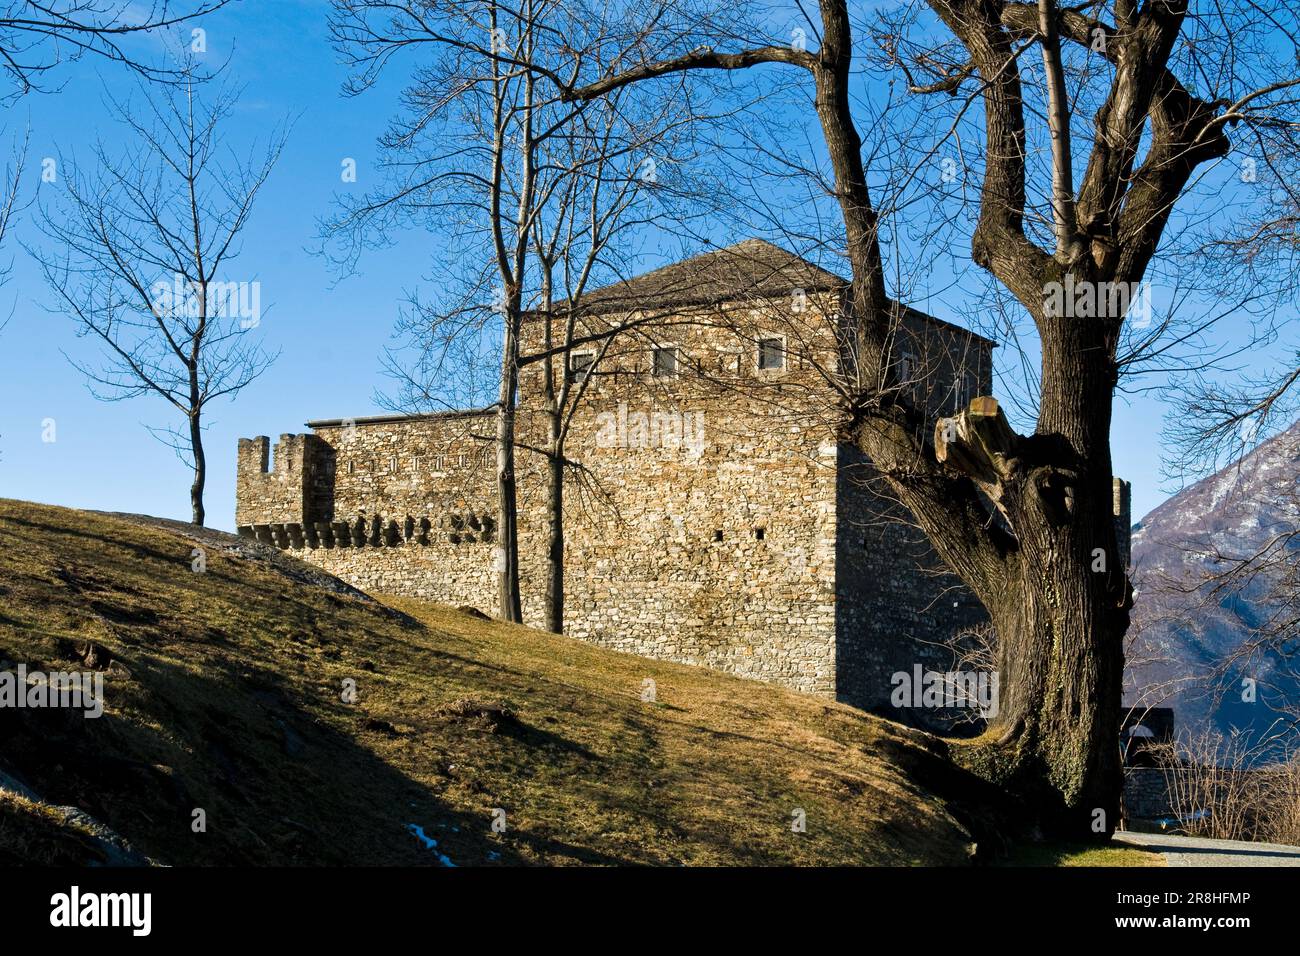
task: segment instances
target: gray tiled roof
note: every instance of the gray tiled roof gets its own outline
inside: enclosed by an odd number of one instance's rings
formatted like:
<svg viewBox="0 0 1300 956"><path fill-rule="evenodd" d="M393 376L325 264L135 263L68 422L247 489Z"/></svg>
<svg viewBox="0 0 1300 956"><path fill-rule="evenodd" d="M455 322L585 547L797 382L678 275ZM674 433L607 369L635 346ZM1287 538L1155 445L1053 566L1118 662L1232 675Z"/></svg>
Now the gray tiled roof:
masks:
<svg viewBox="0 0 1300 956"><path fill-rule="evenodd" d="M809 292L836 289L847 284L844 279L762 239L750 239L730 246L712 251L585 293L582 299L585 308L592 311L632 308L651 303L657 309L738 301L754 297L789 296L796 288Z"/></svg>
<svg viewBox="0 0 1300 956"><path fill-rule="evenodd" d="M847 286L849 281L763 239L752 238L736 244L701 254L638 276L586 292L582 297L582 311L597 314L641 308L661 311L690 306L704 306L766 298L787 298L798 288L808 293L837 290ZM995 346L991 339L909 307L906 312L919 319L955 330Z"/></svg>

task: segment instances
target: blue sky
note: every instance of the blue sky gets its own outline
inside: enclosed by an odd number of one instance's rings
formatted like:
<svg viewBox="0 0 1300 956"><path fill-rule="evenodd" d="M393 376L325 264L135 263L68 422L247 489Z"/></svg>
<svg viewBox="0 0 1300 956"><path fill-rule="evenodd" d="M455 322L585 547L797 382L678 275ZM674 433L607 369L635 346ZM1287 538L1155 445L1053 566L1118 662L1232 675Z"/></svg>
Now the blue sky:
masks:
<svg viewBox="0 0 1300 956"><path fill-rule="evenodd" d="M286 150L257 204L237 268L239 278L260 281L263 312L260 330L269 349L283 351L276 365L232 402L211 407L206 437L209 465L207 505L209 525L233 531L236 441L238 437L300 431L308 419L375 414L375 389L383 386L379 356L389 339L404 291L437 273L434 238L417 232L401 237L393 248L362 259L362 273L339 282L324 261L311 253L319 219L329 214L341 189L366 189L377 136L396 109L397 76L360 98L346 99L339 90L346 73L326 40L326 0L264 0L239 4L203 20L212 61L230 60L227 77L244 90L232 130L237 143L265 137L288 117L295 122ZM70 319L46 311L50 295L20 242L36 240L31 207L11 232L2 254L14 271L0 292L0 315L13 313L0 336L0 496L85 508L146 513L188 520L188 468L144 426L167 424L170 411L160 400L145 398L113 403L96 401L62 353L90 360L98 352L88 340L76 338ZM97 134L111 146L120 135L103 110L104 89L125 90L132 85L119 69L87 60L63 69L61 91L26 97L4 110L7 141L30 129L25 198L35 194L44 156L86 155ZM1165 498L1159 478L1162 405L1153 397L1130 401L1118 400L1113 438L1116 471L1132 481L1135 519ZM355 157L360 181L350 186L340 180L341 162ZM55 442L43 441L45 419L55 420Z"/></svg>
<svg viewBox="0 0 1300 956"><path fill-rule="evenodd" d="M279 361L234 401L210 409L208 503L210 525L233 530L235 454L238 437L301 431L307 419L373 412L373 392L380 383L378 355L387 342L403 288L429 271L428 238L414 234L390 251L364 260L361 274L340 283L321 259L311 253L319 217L328 214L339 190L365 187L375 138L394 105L394 90L381 89L363 100L347 99L338 93L345 73L326 41L325 3L309 0L245 3L203 20L212 61L231 58L227 76L244 91L231 127L243 143L265 138L288 117L295 121L288 145L258 202L235 269L241 278L260 281L263 313L259 330L270 350L283 349ZM6 243L4 257L13 262L13 275L0 293L1 309L14 311L0 338L0 495L79 507L147 513L188 519L188 468L143 427L169 422L169 408L151 397L113 403L96 401L62 353L91 359L98 351L88 340L78 339L68 318L45 311L51 296L18 240L37 238L32 207ZM84 61L64 70L62 91L25 98L6 112L6 133L11 140L31 124L27 177L29 199L38 187L43 156L87 154L97 132L110 147L121 134L103 111L104 89L131 90L133 83L109 65ZM352 188L340 181L341 162L355 157L360 181ZM42 420L55 419L56 441L42 442Z"/></svg>

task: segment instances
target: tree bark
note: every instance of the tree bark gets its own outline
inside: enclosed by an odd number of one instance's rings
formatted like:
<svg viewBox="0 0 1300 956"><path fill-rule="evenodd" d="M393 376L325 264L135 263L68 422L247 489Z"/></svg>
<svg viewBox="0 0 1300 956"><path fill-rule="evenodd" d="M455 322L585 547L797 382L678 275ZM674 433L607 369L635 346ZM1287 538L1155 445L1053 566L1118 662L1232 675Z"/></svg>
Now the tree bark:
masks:
<svg viewBox="0 0 1300 956"><path fill-rule="evenodd" d="M186 365L189 391L188 417L194 474L191 490L192 524L202 527L205 521L203 498L206 475L206 462L202 442L201 417L203 404L201 383L199 373L201 355L205 345L209 316L208 283L201 278L197 286L199 301L199 315ZM189 179L189 204L195 240L194 257L200 276L204 275L204 259L199 221L199 203L194 186L194 176L191 168Z"/></svg>
<svg viewBox="0 0 1300 956"><path fill-rule="evenodd" d="M564 552L565 544L564 521L564 442L559 413L554 411L550 416L550 432L548 450L548 464L547 511L548 517L546 575L546 629L553 633L563 633L564 621Z"/></svg>
<svg viewBox="0 0 1300 956"><path fill-rule="evenodd" d="M967 577L991 616L997 638L998 708L984 736L956 750L961 759L983 775L1026 797L1041 829L1078 836L1108 836L1117 821L1122 783L1119 750L1124 635L1128 626L1132 592L1120 557L1112 506L1111 462L1107 443L1089 444L1109 432L1110 403L1097 401L1085 410L1052 383L1044 380L1042 419L1056 427L1024 438L1011 430L993 398L980 397L954 419L939 421L935 431L936 457L950 470L967 476L993 505L1003 525L1014 531L1015 543L994 566ZM1098 321L1089 326L1045 323L1074 334L1044 337L1054 361L1068 367L1068 380L1102 389L1109 375L1103 344L1074 341L1101 335Z"/></svg>
<svg viewBox="0 0 1300 956"><path fill-rule="evenodd" d="M498 536L496 554L499 612L503 620L522 624L522 610L518 561L517 486L515 456L516 407L518 375L518 341L517 322L514 317L518 310L507 313L500 383L496 441L497 449Z"/></svg>
<svg viewBox="0 0 1300 956"><path fill-rule="evenodd" d="M1077 506L1080 523L1052 524L1044 521L1024 535L1011 584L998 599L987 602L998 640L999 709L986 734L964 757L985 776L1031 799L1037 823L1046 831L1077 835L1109 836L1118 820L1121 785L1119 747L1123 638L1128 622L1127 606L1116 606L1104 583L1091 570L1091 550L1109 517L1110 481L1081 493ZM1092 505L1080 505L1084 499L1104 498Z"/></svg>
<svg viewBox="0 0 1300 956"><path fill-rule="evenodd" d="M189 416L191 445L194 464L194 475L190 492L192 511L192 523L201 527L205 522L204 494L206 479L206 461L201 432L200 414L197 410Z"/></svg>

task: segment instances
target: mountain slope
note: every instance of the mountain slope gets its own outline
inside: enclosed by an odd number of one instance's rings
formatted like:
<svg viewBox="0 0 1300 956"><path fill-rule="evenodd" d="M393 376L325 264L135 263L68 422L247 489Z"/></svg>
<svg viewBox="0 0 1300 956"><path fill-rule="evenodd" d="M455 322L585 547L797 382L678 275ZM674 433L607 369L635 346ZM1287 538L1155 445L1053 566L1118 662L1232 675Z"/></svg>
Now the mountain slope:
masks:
<svg viewBox="0 0 1300 956"><path fill-rule="evenodd" d="M168 864L463 864L501 863L880 864L965 862L972 837L958 819L982 791L942 757L941 742L842 705L700 669L651 661L416 601L380 603L281 553L231 536L168 522L70 510L0 499L0 670L93 670L104 677L105 714L94 720L70 709L0 709L0 863L155 861ZM796 811L803 811L807 832L792 831ZM342 700L348 680L355 681L356 701ZM207 827L196 833L198 809Z"/></svg>
<svg viewBox="0 0 1300 956"><path fill-rule="evenodd" d="M1267 630L1282 591L1284 568L1296 566L1294 531L1300 524L1300 421L1252 451L1240 461L1174 495L1135 525L1132 554L1134 584L1137 591L1126 687L1129 702L1173 706L1183 727L1210 727L1226 733L1235 726L1261 735L1274 725L1278 708L1300 699L1294 664L1273 649L1249 650ZM1272 567L1216 586L1216 579L1271 543L1284 542ZM1243 701L1241 680L1248 677L1257 681L1257 701ZM1218 672L1223 661L1236 657L1223 674Z"/></svg>

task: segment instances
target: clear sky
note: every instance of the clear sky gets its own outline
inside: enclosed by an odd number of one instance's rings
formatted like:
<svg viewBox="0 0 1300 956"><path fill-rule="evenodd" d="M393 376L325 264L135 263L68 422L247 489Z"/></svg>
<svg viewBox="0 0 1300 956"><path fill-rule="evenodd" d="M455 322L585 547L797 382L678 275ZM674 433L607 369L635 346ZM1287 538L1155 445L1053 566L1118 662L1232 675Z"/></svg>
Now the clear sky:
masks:
<svg viewBox="0 0 1300 956"><path fill-rule="evenodd" d="M244 240L237 277L260 282L263 312L259 331L270 349L283 349L278 363L234 401L209 409L208 524L233 531L236 442L239 437L301 431L308 419L376 414L375 389L383 386L379 356L390 337L403 292L438 274L434 239L420 232L401 237L395 248L364 258L360 275L338 282L324 261L310 253L320 218L329 214L341 189L365 189L376 137L396 110L397 80L352 100L339 93L345 73L326 37L326 0L248 0L202 21L212 61L229 59L228 78L244 89L232 129L237 142L263 137L288 117L296 121L286 150L259 201ZM134 512L189 519L188 468L144 427L169 423L169 407L150 397L108 404L95 399L62 353L89 360L98 352L88 340L77 338L69 318L47 311L50 295L20 242L35 240L32 207L15 227L0 254L14 269L0 292L0 315L13 314L0 336L0 496L95 509ZM35 196L44 156L86 155L97 135L111 146L121 135L102 107L105 90L130 87L120 69L88 60L64 68L61 91L29 96L3 109L5 137L11 141L30 127L25 199ZM1129 402L1118 400L1113 438L1116 472L1133 482L1133 517L1142 516L1166 497L1159 480L1161 407L1157 397ZM341 183L341 163L349 157L357 160L358 184ZM45 419L55 420L55 441L46 442Z"/></svg>

